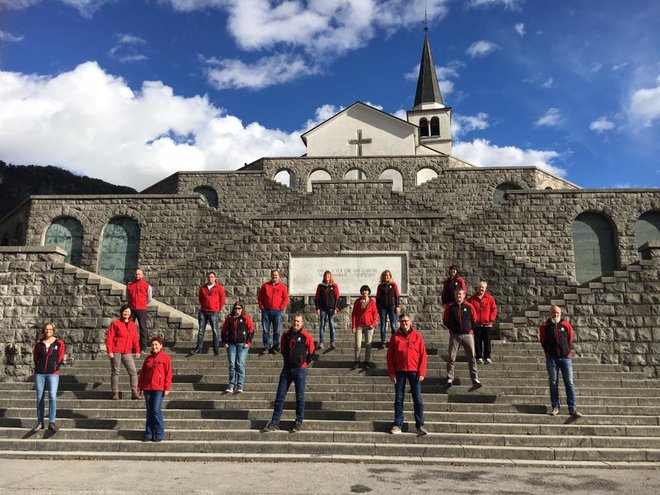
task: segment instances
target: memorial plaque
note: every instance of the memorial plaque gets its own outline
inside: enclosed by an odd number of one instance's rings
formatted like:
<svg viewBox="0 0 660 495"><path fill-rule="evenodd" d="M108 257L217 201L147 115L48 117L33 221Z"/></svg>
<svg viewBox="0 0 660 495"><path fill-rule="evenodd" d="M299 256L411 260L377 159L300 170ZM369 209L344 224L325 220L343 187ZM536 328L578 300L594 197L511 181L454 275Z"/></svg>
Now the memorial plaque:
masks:
<svg viewBox="0 0 660 495"><path fill-rule="evenodd" d="M380 280L380 274L386 269L391 271L395 282L397 283L402 294L407 294L408 288L407 272L408 268L407 252L347 252L343 253L330 253L322 255L290 254L288 279L289 291L291 295L300 296L314 295L318 284L322 282L323 274L326 270L331 271L335 281L339 286L342 295L359 295L359 288L363 285L369 285L374 297Z"/></svg>

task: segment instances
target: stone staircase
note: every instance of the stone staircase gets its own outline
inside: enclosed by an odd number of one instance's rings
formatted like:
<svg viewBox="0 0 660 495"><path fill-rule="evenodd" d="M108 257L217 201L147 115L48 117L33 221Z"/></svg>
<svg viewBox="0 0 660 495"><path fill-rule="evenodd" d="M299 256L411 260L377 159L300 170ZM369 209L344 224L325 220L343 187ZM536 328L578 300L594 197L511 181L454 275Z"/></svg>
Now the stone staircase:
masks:
<svg viewBox="0 0 660 495"><path fill-rule="evenodd" d="M426 424L431 434L421 438L413 434L412 402L406 397L404 434L395 436L387 433L393 418L393 388L385 372L385 350L374 349L375 370L365 371L351 369L353 359L351 335L341 330L336 351L323 350L308 371L304 430L290 435L295 405L293 390L288 395L280 431L272 433L259 432L270 418L282 357L258 354L259 346L249 353L245 394L225 395L227 374L225 354L186 356L193 342L168 349L173 358L174 386L164 405L166 441L157 444L140 442L144 424L144 401L110 401L109 365L106 359L80 361L63 369L58 397L58 424L62 430L52 436L47 430L31 434L29 428L36 422L33 384L24 382L0 382L0 458L42 458L213 460L281 460L355 462L466 463L518 465L570 466L660 466L660 383L639 372L625 372L620 364L599 364L594 358L580 357L574 363L579 407L585 417L549 416L547 382L543 356L538 343L494 342L494 364L479 368L483 389L472 390L465 361L458 361L456 385L448 391L444 388L446 332L429 332L425 336L429 350L429 369L423 387ZM130 390L124 373L121 386L125 397Z"/></svg>

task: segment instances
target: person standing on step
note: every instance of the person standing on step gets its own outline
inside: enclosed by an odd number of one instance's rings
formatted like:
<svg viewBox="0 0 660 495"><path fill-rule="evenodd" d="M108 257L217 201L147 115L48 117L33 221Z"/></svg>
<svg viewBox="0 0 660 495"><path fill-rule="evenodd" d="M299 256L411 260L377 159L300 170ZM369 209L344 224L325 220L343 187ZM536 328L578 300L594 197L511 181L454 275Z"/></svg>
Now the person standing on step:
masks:
<svg viewBox="0 0 660 495"><path fill-rule="evenodd" d="M215 356L219 354L220 339L219 334L219 315L225 303L226 295L224 287L217 282L217 278L215 272L211 271L206 274L207 279L207 283L200 286L198 293L198 297L200 308L198 315L199 330L195 348L192 354L197 354L201 353L203 347L205 331L208 321L211 325L213 339L212 343Z"/></svg>
<svg viewBox="0 0 660 495"><path fill-rule="evenodd" d="M148 312L147 307L152 299L152 288L150 284L144 280L144 274L142 269L137 268L134 275L135 280L127 285L126 289L127 303L132 313L133 322L137 320L139 327L139 333L140 347L143 352L147 352L149 335L147 327L147 320Z"/></svg>
<svg viewBox="0 0 660 495"><path fill-rule="evenodd" d="M64 342L55 335L56 330L53 322L48 322L43 326L41 339L35 342L33 350L33 357L35 368L35 379L37 414L37 424L31 429L35 431L44 428L45 396L47 388L49 398L49 418L48 430L54 433L60 430L56 425L57 393L60 373L59 369L64 359L65 351Z"/></svg>
<svg viewBox="0 0 660 495"><path fill-rule="evenodd" d="M304 418L305 402L305 389L307 365L311 362L314 352L314 342L312 337L305 329L302 315L298 314L294 316L291 328L281 336L281 351L283 359L283 368L280 375L272 419L266 426L263 432L278 431L286 395L291 383L295 384L296 402L296 418L290 433L295 433L301 430Z"/></svg>
<svg viewBox="0 0 660 495"><path fill-rule="evenodd" d="M289 302L289 297L287 287L280 280L280 271L275 269L271 271L271 280L263 284L258 295L258 306L261 311L264 349L262 354L269 353L274 354L278 351L280 340L280 332L283 313ZM270 328L273 327L273 338L271 347L270 334Z"/></svg>
<svg viewBox="0 0 660 495"><path fill-rule="evenodd" d="M470 377L472 381L473 387L478 388L482 386L477 375L477 365L475 355L474 339L473 330L476 319L476 311L473 305L465 300L466 292L464 289L460 288L454 292L455 301L446 305L443 317L443 322L450 332L448 352L447 371L447 387L453 386L455 375L455 365L457 353L460 346L464 348L468 361Z"/></svg>
<svg viewBox="0 0 660 495"><path fill-rule="evenodd" d="M370 297L371 291L369 285L363 285L360 289L361 297L357 298L354 303L351 317L352 325L352 332L355 336L355 368L358 368L360 364L360 352L363 340L365 347L365 357L364 368L368 369L372 366L371 359L371 345L374 329L378 321L378 311L376 306L375 299Z"/></svg>
<svg viewBox="0 0 660 495"><path fill-rule="evenodd" d="M386 338L387 322L388 316L390 321L390 325L392 336L397 328L397 314L400 309L400 295L398 286L394 281L390 270L384 270L381 274L376 296L376 303L378 310L380 325L381 350L386 346Z"/></svg>
<svg viewBox="0 0 660 495"><path fill-rule="evenodd" d="M120 363L124 365L129 375L133 401L138 399L137 385L138 379L135 365L132 353L134 352L138 359L140 356L140 348L138 340L137 328L134 322L131 318L131 310L126 304L120 308L120 317L111 323L106 336L106 348L111 364L111 376L112 400L120 400L119 387L119 367Z"/></svg>
<svg viewBox="0 0 660 495"><path fill-rule="evenodd" d="M448 270L449 277L448 277L443 281L443 285L441 293L442 306L455 302L455 292L459 289L463 289L467 293L467 289L465 281L459 274L458 267L454 265L451 265Z"/></svg>
<svg viewBox="0 0 660 495"><path fill-rule="evenodd" d="M334 318L339 310L338 305L339 303L340 293L338 285L334 281L331 271L325 271L323 275L323 280L317 287L314 300L317 314L320 318L319 329L319 341L318 350L324 349L324 337L327 320L330 332L330 349L335 349L335 325Z"/></svg>
<svg viewBox="0 0 660 495"><path fill-rule="evenodd" d="M497 306L495 300L487 291L487 281L481 281L477 287L477 292L469 298L469 302L474 306L476 313L476 317L474 331L475 345L477 364L491 364L491 340L494 321L497 315Z"/></svg>
<svg viewBox="0 0 660 495"><path fill-rule="evenodd" d="M165 396L169 395L172 384L172 371L171 358L162 350L164 342L163 337L157 336L150 340L151 351L144 361L138 380L138 394L144 392L146 407L146 418L145 433L143 441L161 442L164 438L164 420L162 410L162 403Z"/></svg>
<svg viewBox="0 0 660 495"><path fill-rule="evenodd" d="M556 305L552 305L550 311L550 317L540 326L539 339L545 353L552 409L550 415L555 416L560 413L560 403L558 386L559 370L561 373L565 388L567 401L570 415L574 417L581 417L582 415L577 409L575 386L573 382L573 371L571 347L574 339L574 332L570 323L562 317L562 309Z"/></svg>
<svg viewBox="0 0 660 495"><path fill-rule="evenodd" d="M252 342L254 332L254 328L252 320L244 311L243 304L238 300L233 306L231 314L226 317L222 327L222 345L227 350L227 354L229 370L229 378L228 385L225 392L229 393L233 393L236 388L237 393L244 393L245 365Z"/></svg>
<svg viewBox="0 0 660 495"><path fill-rule="evenodd" d="M400 326L391 338L388 348L387 357L387 372L395 388L395 400L394 404L395 414L394 424L390 430L391 434L401 434L404 416L404 400L406 380L409 384L414 406L415 423L418 435L424 435L428 433L424 425L424 407L421 395L421 384L426 376L427 360L427 353L422 335L412 326L412 317L404 312L399 319Z"/></svg>

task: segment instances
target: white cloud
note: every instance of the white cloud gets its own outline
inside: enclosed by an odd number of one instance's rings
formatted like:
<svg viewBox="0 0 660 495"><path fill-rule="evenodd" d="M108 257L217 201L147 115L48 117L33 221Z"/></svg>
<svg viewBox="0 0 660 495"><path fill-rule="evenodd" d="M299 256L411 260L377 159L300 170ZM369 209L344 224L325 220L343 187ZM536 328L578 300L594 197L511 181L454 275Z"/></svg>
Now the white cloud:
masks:
<svg viewBox="0 0 660 495"><path fill-rule="evenodd" d="M60 165L76 172L141 189L178 170L232 170L263 156L297 156L305 151L298 132L288 133L275 129L268 129L257 123L244 124L237 118L210 103L205 96L185 97L175 95L171 88L158 81L146 82L135 92L121 79L105 72L95 62L87 62L70 71L54 76L40 76L0 71L0 147L3 151L3 160L17 164Z"/></svg>
<svg viewBox="0 0 660 495"><path fill-rule="evenodd" d="M646 127L650 127L654 121L660 119L660 76L656 81L656 87L652 88L646 88L640 89L634 92L630 99L629 112L634 123L639 124Z"/></svg>
<svg viewBox="0 0 660 495"><path fill-rule="evenodd" d="M469 48L465 52L473 58L487 55L500 47L494 43L486 40L480 40L471 44Z"/></svg>
<svg viewBox="0 0 660 495"><path fill-rule="evenodd" d="M523 23L517 23L516 25L515 23L514 29L518 34L519 36L524 37L526 33L525 24Z"/></svg>
<svg viewBox="0 0 660 495"><path fill-rule="evenodd" d="M319 69L314 67L310 67L301 55L281 54L262 58L252 64L247 64L237 59L211 59L207 60L208 67L207 76L209 83L217 89L238 88L261 89L272 85L286 82L300 77L317 73Z"/></svg>
<svg viewBox="0 0 660 495"><path fill-rule="evenodd" d="M64 4L74 8L84 17L91 18L94 13L105 4L114 0L59 0ZM0 9L5 8L17 10L28 8L41 2L41 0L0 0Z"/></svg>
<svg viewBox="0 0 660 495"><path fill-rule="evenodd" d="M615 124L603 116L596 120L591 122L589 128L599 134L615 129Z"/></svg>
<svg viewBox="0 0 660 495"><path fill-rule="evenodd" d="M470 142L458 142L454 144L452 154L457 157L470 163L483 167L535 166L557 176L564 177L567 172L563 169L556 166L551 162L560 156L559 152L545 150L523 149L512 146L498 146L485 139L476 139Z"/></svg>
<svg viewBox="0 0 660 495"><path fill-rule="evenodd" d="M138 47L146 44L146 40L140 37L126 33L117 35L117 42L108 52L109 56L123 62L131 62L142 61L148 59L147 56L139 52Z"/></svg>
<svg viewBox="0 0 660 495"><path fill-rule="evenodd" d="M333 116L342 111L345 107L341 106L337 106L330 104L325 104L320 107L316 109L314 118L309 120L305 123L301 132L305 132L315 127L321 123L324 122Z"/></svg>
<svg viewBox="0 0 660 495"><path fill-rule="evenodd" d="M554 86L554 79L551 77L550 76L547 80L542 83L540 87L545 89L550 88Z"/></svg>
<svg viewBox="0 0 660 495"><path fill-rule="evenodd" d="M469 0L468 5L470 7L489 7L494 6L501 5L507 9L514 10L518 10L523 0Z"/></svg>
<svg viewBox="0 0 660 495"><path fill-rule="evenodd" d="M19 42L23 40L25 38L22 36L17 36L10 33L6 31L0 30L0 43L1 41L8 42Z"/></svg>
<svg viewBox="0 0 660 495"><path fill-rule="evenodd" d="M0 8L3 8L15 10L20 10L31 6L41 1L42 0L0 0Z"/></svg>
<svg viewBox="0 0 660 495"><path fill-rule="evenodd" d="M563 122L563 117L560 110L557 108L550 108L547 112L536 121L534 125L538 127L559 127Z"/></svg>
<svg viewBox="0 0 660 495"><path fill-rule="evenodd" d="M483 130L489 127L488 118L488 113L481 112L474 116L468 116L456 115L452 120L452 135L456 138L466 133L476 130Z"/></svg>
<svg viewBox="0 0 660 495"><path fill-rule="evenodd" d="M611 68L612 71L617 71L621 69L626 67L628 64L628 62L623 62L625 63L617 64L613 65Z"/></svg>

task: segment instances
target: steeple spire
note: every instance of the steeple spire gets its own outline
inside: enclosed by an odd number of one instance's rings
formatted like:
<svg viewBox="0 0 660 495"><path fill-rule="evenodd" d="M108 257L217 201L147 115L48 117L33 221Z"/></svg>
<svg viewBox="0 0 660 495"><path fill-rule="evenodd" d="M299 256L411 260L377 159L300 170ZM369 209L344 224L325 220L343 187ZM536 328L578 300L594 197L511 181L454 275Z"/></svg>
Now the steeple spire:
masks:
<svg viewBox="0 0 660 495"><path fill-rule="evenodd" d="M444 106L442 98L435 68L428 40L428 21L425 16L425 33L423 50L421 59L418 79L414 105L414 110L429 108L438 108Z"/></svg>

